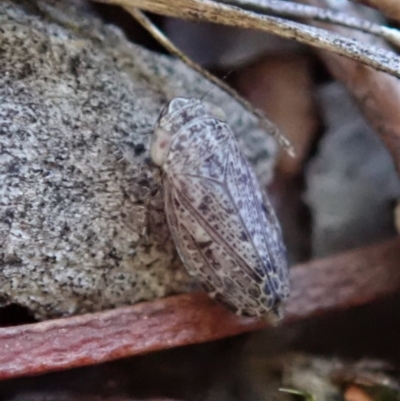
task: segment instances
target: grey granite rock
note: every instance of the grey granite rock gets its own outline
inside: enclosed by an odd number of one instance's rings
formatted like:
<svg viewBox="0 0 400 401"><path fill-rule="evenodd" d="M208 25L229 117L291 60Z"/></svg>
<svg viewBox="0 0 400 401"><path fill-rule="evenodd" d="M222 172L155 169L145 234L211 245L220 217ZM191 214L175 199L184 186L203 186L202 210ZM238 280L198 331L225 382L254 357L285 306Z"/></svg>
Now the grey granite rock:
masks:
<svg viewBox="0 0 400 401"><path fill-rule="evenodd" d="M323 115L327 130L319 146L317 155L310 164L306 176L307 188L306 200L311 209L314 221L312 238L313 256L318 257L373 243L395 235L393 213L393 202L400 194L400 183L390 156L381 141L365 122L345 90L340 84L332 83L322 88L319 93Z"/></svg>
<svg viewBox="0 0 400 401"><path fill-rule="evenodd" d="M77 1L5 1L0 2L0 193L0 305L15 303L29 308L38 319L96 311L186 291L190 288L191 283L177 256L166 225L159 182L159 171L148 162L149 141L156 118L166 102L176 96L200 96L212 86L180 62L168 57L152 53L128 42L117 28L105 25L92 14L91 4ZM216 88L206 98L223 108L240 141L264 184L270 182L276 149L275 142L257 127L257 121L231 98Z"/></svg>

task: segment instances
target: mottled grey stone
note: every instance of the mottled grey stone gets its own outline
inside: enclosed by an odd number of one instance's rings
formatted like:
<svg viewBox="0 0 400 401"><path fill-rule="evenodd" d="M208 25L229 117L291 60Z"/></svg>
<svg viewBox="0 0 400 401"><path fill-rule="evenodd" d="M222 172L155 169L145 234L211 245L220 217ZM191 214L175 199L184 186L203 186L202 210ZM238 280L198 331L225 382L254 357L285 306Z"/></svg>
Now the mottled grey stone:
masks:
<svg viewBox="0 0 400 401"><path fill-rule="evenodd" d="M148 162L149 141L155 121L165 103L176 96L200 96L212 86L180 62L151 52L128 42L117 28L105 25L93 16L90 3L49 1L8 1L0 2L0 204L0 305L15 303L29 308L38 319L89 312L156 298L189 290L191 283L176 254L165 220L158 170ZM264 184L270 181L276 148L274 141L258 128L256 120L232 99L217 88L206 97L224 109L246 152Z"/></svg>
<svg viewBox="0 0 400 401"><path fill-rule="evenodd" d="M314 257L318 257L373 243L394 235L393 202L400 194L400 184L390 156L383 144L374 132L368 126L345 90L340 84L333 83L323 87L319 93L322 111L327 130L319 146L317 155L310 164L306 174L307 189L306 200L312 211L313 221L312 245Z"/></svg>

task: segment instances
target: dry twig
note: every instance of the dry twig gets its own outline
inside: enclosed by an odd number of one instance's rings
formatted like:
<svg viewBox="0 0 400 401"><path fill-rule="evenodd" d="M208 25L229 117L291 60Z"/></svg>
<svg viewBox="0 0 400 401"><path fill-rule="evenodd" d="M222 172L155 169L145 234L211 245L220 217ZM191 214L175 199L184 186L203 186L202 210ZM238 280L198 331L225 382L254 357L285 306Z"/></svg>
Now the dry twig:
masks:
<svg viewBox="0 0 400 401"><path fill-rule="evenodd" d="M267 16L244 10L237 7L219 3L211 0L176 0L172 2L168 0L96 0L103 3L119 5L129 7L133 7L163 15L197 21L205 21L249 29L256 29L273 34L321 49L330 51L363 63L378 70L400 77L400 58L394 53L377 47L367 46L353 39L321 29L276 17Z"/></svg>
<svg viewBox="0 0 400 401"><path fill-rule="evenodd" d="M357 30L379 36L396 45L400 45L400 32L396 29L391 28L379 25L367 20L359 18L327 8L322 8L304 4L298 4L291 1L273 0L222 0L222 2L240 7L246 9L255 11L266 14L275 14L283 17L309 19L320 21L336 25L339 25Z"/></svg>
<svg viewBox="0 0 400 401"><path fill-rule="evenodd" d="M263 328L265 324L256 319L239 317L212 301L205 293L192 293L135 305L114 310L33 324L0 329L0 379L5 379L94 364L168 348L213 340ZM287 321L299 320L319 314L363 304L400 290L400 270L397 265L400 258L400 239L395 239L369 248L352 251L330 258L310 262L291 268L292 294L287 306Z"/></svg>
<svg viewBox="0 0 400 401"><path fill-rule="evenodd" d="M182 60L183 62L230 95L236 100L245 108L250 112L256 115L264 129L275 138L278 142L291 156L295 155L294 149L290 142L278 129L274 124L270 122L266 115L260 110L256 108L248 101L243 97L234 89L218 78L204 69L198 64L194 62L177 48L140 10L134 7L130 7L124 6L125 10L129 13L162 45L173 55Z"/></svg>

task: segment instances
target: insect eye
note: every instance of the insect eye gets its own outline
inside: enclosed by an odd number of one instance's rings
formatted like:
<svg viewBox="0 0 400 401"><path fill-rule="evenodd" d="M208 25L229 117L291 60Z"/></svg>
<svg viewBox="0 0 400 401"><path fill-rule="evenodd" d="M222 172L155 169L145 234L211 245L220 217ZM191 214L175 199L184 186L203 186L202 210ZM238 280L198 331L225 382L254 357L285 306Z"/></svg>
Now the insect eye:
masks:
<svg viewBox="0 0 400 401"><path fill-rule="evenodd" d="M183 98L175 98L166 105L162 110L157 120L157 125L160 125L160 121L166 116L175 112L176 111L180 111L189 101L189 99Z"/></svg>
<svg viewBox="0 0 400 401"><path fill-rule="evenodd" d="M151 143L150 149L150 153L152 161L157 165L161 166L165 161L168 154L171 143L171 135L166 131L160 127L156 127L154 131Z"/></svg>

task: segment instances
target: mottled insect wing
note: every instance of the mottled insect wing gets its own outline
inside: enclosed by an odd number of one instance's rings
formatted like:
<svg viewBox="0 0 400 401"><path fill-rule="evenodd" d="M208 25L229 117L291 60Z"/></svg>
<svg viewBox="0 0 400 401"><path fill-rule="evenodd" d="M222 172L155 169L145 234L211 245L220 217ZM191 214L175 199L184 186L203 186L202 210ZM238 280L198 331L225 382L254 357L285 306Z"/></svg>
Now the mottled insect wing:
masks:
<svg viewBox="0 0 400 401"><path fill-rule="evenodd" d="M283 242L281 229L278 220L265 192L261 190L255 174L234 138L233 138L228 156L227 169L225 175L226 188L241 217L241 221L250 236L250 241L257 256L251 265L262 277L266 278L273 294L279 299L283 299L289 297L289 289L288 270L286 254L286 249Z"/></svg>
<svg viewBox="0 0 400 401"><path fill-rule="evenodd" d="M189 273L196 278L197 281L209 295L239 314L250 315L254 314L247 312L258 309L258 303L252 297L244 296L247 288L251 286L251 279L247 276L242 274L236 260L228 253L224 250L223 246L205 231L198 227L196 222L183 204L180 203L179 196L174 187L170 186L167 183L165 187L166 205L174 205L175 210L169 209L167 215L172 235L177 246L178 252ZM236 283L229 277L237 273L238 279ZM188 219L184 225L180 219L183 216ZM221 255L225 258L222 260L216 256ZM231 273L227 275L223 271L228 271ZM191 234L196 231L195 235Z"/></svg>
<svg viewBox="0 0 400 401"><path fill-rule="evenodd" d="M227 124L209 116L204 116L181 125L179 131L174 134L166 161L163 166L164 176L165 205L170 229L179 253L187 269L209 293L213 297L241 314L253 316L260 316L277 309L281 301L289 295L289 289L286 258L279 225L271 206L268 201L264 202L263 195L254 173L239 147L230 128Z"/></svg>

